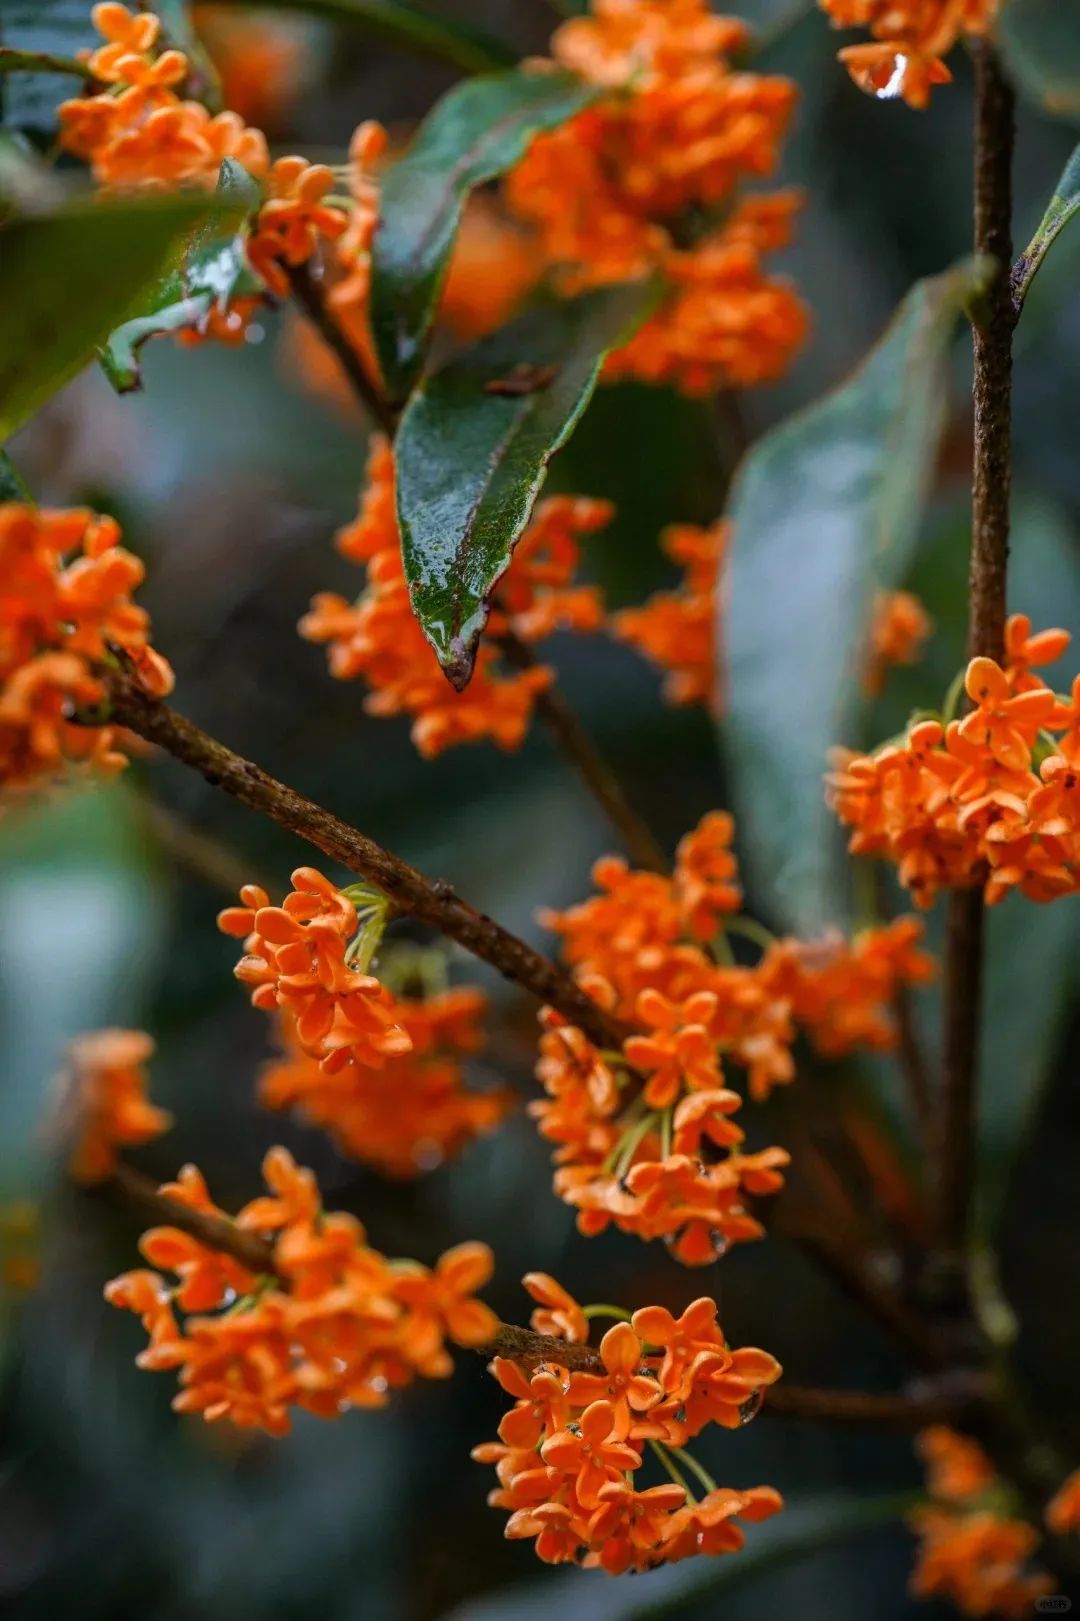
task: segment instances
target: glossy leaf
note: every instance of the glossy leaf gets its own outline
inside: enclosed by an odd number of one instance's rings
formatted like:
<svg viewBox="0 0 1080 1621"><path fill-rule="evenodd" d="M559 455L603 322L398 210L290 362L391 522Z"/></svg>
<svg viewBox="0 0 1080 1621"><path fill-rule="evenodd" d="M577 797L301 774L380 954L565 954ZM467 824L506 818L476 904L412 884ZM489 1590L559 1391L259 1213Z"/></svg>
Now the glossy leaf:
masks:
<svg viewBox="0 0 1080 1621"><path fill-rule="evenodd" d="M1003 54L1021 90L1047 112L1075 121L1080 119L1080 32L1074 0L1007 0L998 23L998 34Z"/></svg>
<svg viewBox="0 0 1080 1621"><path fill-rule="evenodd" d="M590 102L596 91L567 74L517 69L463 83L443 98L423 124L407 155L385 175L381 189L380 222L373 249L371 316L374 339L387 389L392 397L403 401L419 372L461 215L470 190L502 174L520 160L535 134L565 122Z"/></svg>
<svg viewBox="0 0 1080 1621"><path fill-rule="evenodd" d="M163 201L129 201L71 207L51 215L16 219L0 229L0 443L8 437L89 361L145 284L158 276L209 206L204 198L178 197Z"/></svg>
<svg viewBox="0 0 1080 1621"><path fill-rule="evenodd" d="M1077 147L1067 163L1046 211L1032 240L1012 269L1012 288L1015 304L1022 306L1030 286L1053 242L1080 209L1080 147Z"/></svg>
<svg viewBox="0 0 1080 1621"><path fill-rule="evenodd" d="M482 73L510 65L517 57L503 42L455 20L451 21L406 0L260 0L261 9L282 9L319 16L344 24L355 24L389 44L442 61L466 73ZM247 5L249 0L217 0L221 4Z"/></svg>
<svg viewBox="0 0 1080 1621"><path fill-rule="evenodd" d="M162 275L140 293L132 313L113 331L99 353L102 367L117 392L128 392L142 385L138 351L149 338L200 324L215 308L224 311L233 298L264 292L263 282L249 266L245 248L245 223L258 207L262 196L258 184L236 160L223 160L212 209L180 244L174 258Z"/></svg>
<svg viewBox="0 0 1080 1621"><path fill-rule="evenodd" d="M810 932L836 920L844 909L839 832L823 801L823 778L830 746L858 743L859 672L872 597L901 578L910 559L941 430L947 381L945 363L957 315L974 288L973 266L967 264L914 286L876 347L841 388L765 437L748 456L736 484L732 504L733 542L721 635L727 658L723 676L734 793L751 866L780 922Z"/></svg>
<svg viewBox="0 0 1080 1621"><path fill-rule="evenodd" d="M405 566L416 616L450 679L459 689L468 684L493 587L505 571L545 479L550 460L569 437L591 397L606 351L624 339L651 306L655 294L645 283L597 291L579 299L534 310L422 382L413 395L397 435L397 496Z"/></svg>

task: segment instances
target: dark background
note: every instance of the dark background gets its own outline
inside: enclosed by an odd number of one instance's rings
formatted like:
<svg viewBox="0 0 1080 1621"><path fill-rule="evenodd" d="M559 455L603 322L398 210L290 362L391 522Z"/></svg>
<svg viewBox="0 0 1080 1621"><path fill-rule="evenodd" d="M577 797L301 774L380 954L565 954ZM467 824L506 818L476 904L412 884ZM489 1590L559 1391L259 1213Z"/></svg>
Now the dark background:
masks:
<svg viewBox="0 0 1080 1621"><path fill-rule="evenodd" d="M742 1248L709 1274L691 1274L632 1238L577 1239L570 1213L550 1196L547 1152L522 1112L449 1167L409 1185L389 1185L334 1154L322 1135L256 1109L252 1086L269 1032L230 975L235 947L214 930L221 894L178 864L147 813L148 788L185 821L218 837L280 892L303 849L167 762L132 768L122 784L8 818L0 830L0 1176L5 1254L21 1254L16 1202L39 1208L40 1287L6 1292L0 1370L0 1610L17 1617L391 1621L480 1618L800 1615L889 1621L934 1610L904 1598L911 1539L896 1526L830 1545L830 1529L880 1495L910 1491L920 1480L909 1440L846 1434L777 1417L702 1442L702 1458L725 1484L777 1483L793 1505L787 1517L751 1531L754 1577L727 1594L735 1560L624 1581L544 1570L484 1504L492 1473L468 1461L469 1447L494 1434L504 1398L466 1354L449 1384L415 1386L386 1410L326 1424L301 1416L288 1440L243 1437L171 1414L172 1378L137 1372L138 1324L103 1303L102 1282L135 1261L136 1220L107 1197L68 1189L55 1145L53 1076L71 1034L111 1022L148 1028L159 1042L153 1092L178 1121L138 1162L163 1177L193 1158L226 1207L252 1197L264 1148L280 1139L318 1172L329 1206L360 1212L378 1248L427 1260L462 1238L486 1237L497 1249L496 1310L523 1318L522 1271L551 1270L581 1298L680 1305L704 1290L717 1295L730 1339L774 1350L796 1382L893 1389L901 1373L873 1330L782 1240ZM535 908L581 898L607 829L541 733L514 757L482 746L420 763L401 723L365 719L359 685L335 683L293 628L314 590L356 588L329 538L353 512L364 465L364 426L303 389L273 314L244 349L151 347L144 396L119 401L94 372L76 382L12 448L39 500L96 503L122 517L128 542L148 559L155 640L177 667L179 705L208 728L532 938ZM797 77L803 101L782 177L808 189L798 244L785 260L813 309L814 338L784 383L743 402L755 434L842 378L910 284L969 251L970 89L964 63L924 116L863 99L837 65L826 20L814 12L784 31L763 64ZM1024 1325L1020 1355L1063 1440L1078 1452L1075 1169L1080 1126L1075 1080L1076 902L1042 914L1014 899L994 921L994 1025L983 1188L989 1232L1001 1238L1004 1282ZM590 545L587 570L621 606L670 581L655 540L664 523L716 516L726 453L709 407L626 386L601 392L552 477L556 487L615 499L619 520ZM1016 606L1080 633L1077 235L1056 248L1033 294L1018 343ZM665 709L655 674L624 647L583 637L552 644L561 680L669 845L727 793L715 730L702 712ZM403 133L452 80L443 70L318 23L306 28L311 81L274 133L275 149L340 155L356 122L376 116ZM927 666L893 684L870 735L888 735L914 702L936 700L961 654L966 542L968 356L958 342L951 428L915 574L942 633ZM1024 104L1018 164L1018 237L1038 220L1075 133ZM890 1069L808 1066L776 1129L816 1132L845 1086L866 1080L889 1112L900 1094ZM532 1096L533 1007L493 984L492 1037L479 1068ZM462 0L444 8L528 50L542 51L553 13L541 0ZM793 8L760 0L731 9L774 23ZM1047 1106L1037 1133L1026 1124L1041 1089ZM455 957L456 980L491 976ZM784 1562L802 1540L822 1546L812 1557Z"/></svg>

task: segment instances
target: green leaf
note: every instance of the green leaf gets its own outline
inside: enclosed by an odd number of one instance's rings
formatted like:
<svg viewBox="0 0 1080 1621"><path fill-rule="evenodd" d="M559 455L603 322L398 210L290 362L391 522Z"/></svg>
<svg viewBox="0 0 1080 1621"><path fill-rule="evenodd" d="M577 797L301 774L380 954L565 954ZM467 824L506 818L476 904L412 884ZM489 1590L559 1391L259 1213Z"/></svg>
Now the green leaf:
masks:
<svg viewBox="0 0 1080 1621"><path fill-rule="evenodd" d="M225 159L221 166L212 210L178 243L171 261L160 276L142 290L122 323L110 335L98 354L105 374L118 392L128 392L142 385L138 351L149 338L195 325L206 318L215 306L223 311L234 297L263 293L263 283L247 263L245 223L258 207L262 197L258 184L236 160Z"/></svg>
<svg viewBox="0 0 1080 1621"><path fill-rule="evenodd" d="M466 73L482 73L510 65L517 57L504 43L461 23L443 18L405 0L260 0L260 9L286 9L324 17L336 22L361 26L369 33L393 45L440 60ZM249 0L217 0L222 4L248 5Z"/></svg>
<svg viewBox="0 0 1080 1621"><path fill-rule="evenodd" d="M1078 146L1067 163L1046 211L1032 240L1013 268L1011 282L1014 301L1018 309L1022 306L1032 282L1053 242L1080 209L1080 146Z"/></svg>
<svg viewBox="0 0 1080 1621"><path fill-rule="evenodd" d="M161 201L126 201L72 206L52 215L16 219L0 229L0 442L4 441L85 365L131 305L140 288L157 276L209 205L206 197L177 196Z"/></svg>
<svg viewBox="0 0 1080 1621"><path fill-rule="evenodd" d="M414 611L450 680L461 690L469 680L493 588L505 570L546 477L550 459L569 438L591 396L606 352L625 338L652 305L656 291L650 283L598 290L577 300L533 310L425 380L416 388L397 435L397 496L405 565Z"/></svg>
<svg viewBox="0 0 1080 1621"><path fill-rule="evenodd" d="M590 1621L659 1621L695 1606L694 1614L721 1615L710 1602L755 1580L810 1558L825 1548L874 1529L898 1523L919 1503L921 1493L906 1492L883 1494L837 1493L793 1502L772 1520L748 1527L746 1545L735 1559L700 1559L667 1566L636 1581L611 1581L599 1584L591 1573L578 1571L548 1575L547 1581L501 1590L457 1607L447 1621L548 1621L553 1615L588 1615Z"/></svg>
<svg viewBox="0 0 1080 1621"><path fill-rule="evenodd" d="M0 450L0 503L15 502L26 502L30 500L29 492L19 473L3 450Z"/></svg>
<svg viewBox="0 0 1080 1621"><path fill-rule="evenodd" d="M1047 112L1075 121L1080 115L1080 30L1075 0L1008 0L998 23L998 36L1005 59L1021 90Z"/></svg>
<svg viewBox="0 0 1080 1621"><path fill-rule="evenodd" d="M732 505L733 539L722 635L726 653L725 698L735 797L751 868L773 903L777 921L809 933L837 920L844 910L840 834L823 801L823 777L831 745L858 743L859 668L873 594L902 578L910 560L942 425L947 382L945 363L957 315L974 290L976 267L968 263L914 286L876 346L842 387L768 435L751 451L737 480Z"/></svg>
<svg viewBox="0 0 1080 1621"><path fill-rule="evenodd" d="M464 83L445 96L426 119L406 156L386 174L381 187L380 222L373 249L371 316L374 339L387 389L392 398L403 401L419 372L457 230L469 191L505 172L521 159L534 136L571 118L594 98L595 90L567 74L517 69Z"/></svg>

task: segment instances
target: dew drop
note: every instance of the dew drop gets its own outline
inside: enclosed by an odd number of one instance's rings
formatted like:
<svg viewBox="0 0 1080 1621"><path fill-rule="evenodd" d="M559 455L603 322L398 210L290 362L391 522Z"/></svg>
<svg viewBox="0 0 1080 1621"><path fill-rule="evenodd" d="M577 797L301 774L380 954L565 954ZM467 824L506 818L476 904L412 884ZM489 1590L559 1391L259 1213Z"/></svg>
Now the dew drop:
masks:
<svg viewBox="0 0 1080 1621"><path fill-rule="evenodd" d="M894 65L892 73L887 82L874 92L877 99L895 99L902 94L902 90L908 67L908 57L903 54L897 54L894 60Z"/></svg>
<svg viewBox="0 0 1080 1621"><path fill-rule="evenodd" d="M740 1424L745 1425L752 1421L762 1407L764 1396L763 1390L759 1388L750 1398L739 1407L738 1413Z"/></svg>

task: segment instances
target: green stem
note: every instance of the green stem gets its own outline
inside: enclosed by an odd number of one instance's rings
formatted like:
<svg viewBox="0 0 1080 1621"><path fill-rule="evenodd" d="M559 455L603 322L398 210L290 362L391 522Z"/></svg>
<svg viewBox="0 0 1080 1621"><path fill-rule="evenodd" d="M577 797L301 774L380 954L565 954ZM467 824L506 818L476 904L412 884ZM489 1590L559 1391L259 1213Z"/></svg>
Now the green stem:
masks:
<svg viewBox="0 0 1080 1621"><path fill-rule="evenodd" d="M960 669L951 682L945 697L942 709L942 723L946 728L956 717L963 692L966 673L966 669Z"/></svg>
<svg viewBox="0 0 1080 1621"><path fill-rule="evenodd" d="M684 1489L690 1502L697 1501L688 1481L678 1468L667 1448L656 1440L650 1440L649 1445L664 1469L675 1483Z"/></svg>
<svg viewBox="0 0 1080 1621"><path fill-rule="evenodd" d="M637 1149L643 1139L656 1124L659 1116L650 1110L644 1117L627 1135L622 1143L622 1149L614 1171L617 1180L621 1180L630 1167Z"/></svg>
<svg viewBox="0 0 1080 1621"><path fill-rule="evenodd" d="M583 1308L583 1314L588 1320L607 1317L622 1321L630 1322L631 1314L623 1308L608 1304L600 1303L594 1303Z"/></svg>
<svg viewBox="0 0 1080 1621"><path fill-rule="evenodd" d="M727 932L739 935L759 945L763 951L768 951L776 942L776 936L761 923L751 917L739 916L726 919L725 927Z"/></svg>
<svg viewBox="0 0 1080 1621"><path fill-rule="evenodd" d="M673 1455L687 1468L691 1470L708 1494L718 1489L716 1483L711 1476L693 1456L683 1448L672 1448Z"/></svg>

